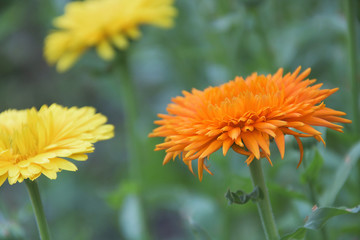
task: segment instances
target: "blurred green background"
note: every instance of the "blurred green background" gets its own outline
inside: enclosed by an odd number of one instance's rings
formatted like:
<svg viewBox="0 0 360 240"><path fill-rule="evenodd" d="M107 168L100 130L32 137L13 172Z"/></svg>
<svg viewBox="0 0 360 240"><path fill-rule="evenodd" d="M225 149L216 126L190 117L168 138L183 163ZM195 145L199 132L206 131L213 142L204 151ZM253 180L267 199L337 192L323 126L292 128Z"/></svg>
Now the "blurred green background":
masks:
<svg viewBox="0 0 360 240"><path fill-rule="evenodd" d="M56 103L66 106L93 106L116 126L116 137L96 144L96 151L89 155L89 161L76 163L79 169L76 173L63 171L55 181L42 176L38 180L53 240L72 239L142 239L145 235L155 240L230 239L264 239L255 203L250 202L245 205L229 205L224 196L227 189L251 192L252 187L244 157L231 152L224 158L220 152L213 154L209 162L213 177L206 173L201 183L179 159L162 167L164 152L153 152L155 145L164 139L150 139L146 136L155 128L156 113L166 113L166 105L183 90L203 89L210 85L218 85L233 79L238 75L245 77L255 71L259 73L273 73L281 66L286 72L293 71L300 65L304 68L312 67L311 78L315 78L327 88L340 87L339 91L325 101L327 106L348 113L348 118L352 119L347 40L347 25L343 1L313 0L292 1L282 0L177 0L175 4L178 11L174 28L167 30L146 26L141 29L143 37L130 44L128 51L118 51L118 56L126 55L135 95L130 95L136 102L124 97L124 77L119 61L105 62L98 57L94 50L88 51L74 67L64 74L58 73L43 60L43 40L52 28L52 18L63 14L67 0L28 1L0 0L0 101L1 111L11 108L21 109ZM315 141L305 140L305 162L296 170L300 154L293 138L287 139L285 159L281 161L276 148L272 149L273 168L268 163L264 165L275 216L281 235L291 232L298 226L303 225L313 206L333 188L334 176L356 139L349 126L345 126L345 134L323 130L327 143L326 149ZM0 239L39 239L28 195L24 184L9 186L7 182L0 189ZM330 220L326 226L329 239L360 239L360 215L346 215ZM354 169L343 176L345 184L337 194L333 205L353 207L359 204L358 174ZM132 119L138 146L130 146L134 137L127 127L129 105L136 113L136 119ZM309 231L306 239L320 239L317 231ZM135 156L139 165L133 166ZM147 230L142 226L145 221Z"/></svg>

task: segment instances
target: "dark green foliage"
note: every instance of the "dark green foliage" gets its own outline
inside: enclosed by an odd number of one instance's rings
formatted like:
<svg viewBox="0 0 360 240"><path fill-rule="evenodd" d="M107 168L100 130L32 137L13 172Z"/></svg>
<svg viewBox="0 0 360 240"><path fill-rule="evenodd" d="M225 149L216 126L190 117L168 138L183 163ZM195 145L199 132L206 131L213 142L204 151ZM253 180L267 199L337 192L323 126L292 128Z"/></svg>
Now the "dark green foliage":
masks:
<svg viewBox="0 0 360 240"><path fill-rule="evenodd" d="M245 204L250 200L254 202L263 199L263 195L260 188L257 185L252 192L248 194L241 190L239 190L235 192L231 192L229 188L227 192L226 191L225 197L228 201L228 203L229 205L234 204Z"/></svg>

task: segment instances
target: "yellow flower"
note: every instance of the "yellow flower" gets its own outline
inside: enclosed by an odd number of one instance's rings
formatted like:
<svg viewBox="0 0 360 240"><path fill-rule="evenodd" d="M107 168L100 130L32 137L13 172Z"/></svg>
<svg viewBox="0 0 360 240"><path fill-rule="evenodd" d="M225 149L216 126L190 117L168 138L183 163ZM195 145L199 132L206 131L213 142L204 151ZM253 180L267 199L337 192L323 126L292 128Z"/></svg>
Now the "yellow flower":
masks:
<svg viewBox="0 0 360 240"><path fill-rule="evenodd" d="M326 107L323 100L339 89L320 89L322 84L311 85L317 80L304 79L310 74L310 68L300 74L300 66L293 74L289 73L283 76L283 70L279 69L274 75L258 75L254 73L245 79L237 76L234 80L217 87L210 87L202 91L193 89L191 93L184 91L183 96L172 99L173 103L168 105L167 110L169 114L159 114L160 120L154 122L161 126L157 128L148 136L153 137L165 137L165 142L157 145L155 150L167 150L163 165L179 156L192 172L192 161L198 159L198 174L201 181L204 169L211 173L205 164L210 155L222 147L224 157L230 148L239 153L248 156L246 161L248 165L256 158L266 157L272 166L270 155L270 140L274 139L283 159L285 151L284 134L293 135L300 146L300 157L299 166L302 160L303 150L300 138L307 137L312 137L324 143L320 132L313 128L313 126L323 126L341 132L342 126L333 123L348 123L352 121L339 117L347 114Z"/></svg>
<svg viewBox="0 0 360 240"><path fill-rule="evenodd" d="M106 124L107 118L99 113L95 114L95 109L91 107L85 107L79 108L75 107L67 108L53 103L50 107L43 105L39 111L34 108L23 110L10 110L0 113L0 187L7 178L10 184L21 182L25 179L29 179L33 180L37 178L42 174L51 179L56 179L57 173L62 170L76 171L77 167L72 163L64 158L68 158L80 161L88 159L86 154L94 151L93 143L102 140L112 138L114 129L113 125Z"/></svg>
<svg viewBox="0 0 360 240"><path fill-rule="evenodd" d="M58 29L49 34L46 39L44 52L46 60L51 64L57 63L57 70L61 72L65 71L72 66L79 57L89 48L94 46L101 57L105 60L111 60L114 56L113 45L122 50L127 48L128 44L128 36L132 39L137 39L140 35L139 26L143 24L154 25L159 27L168 28L173 25L173 18L176 14L176 10L172 5L174 0L87 0L82 2L78 1L68 3L65 9L65 14L55 19L54 24Z"/></svg>

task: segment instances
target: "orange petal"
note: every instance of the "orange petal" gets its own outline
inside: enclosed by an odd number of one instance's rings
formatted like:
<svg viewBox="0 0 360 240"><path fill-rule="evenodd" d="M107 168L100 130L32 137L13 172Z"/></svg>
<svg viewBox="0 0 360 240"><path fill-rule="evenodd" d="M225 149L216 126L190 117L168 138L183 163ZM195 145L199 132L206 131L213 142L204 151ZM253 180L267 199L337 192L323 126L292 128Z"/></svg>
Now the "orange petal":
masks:
<svg viewBox="0 0 360 240"><path fill-rule="evenodd" d="M267 134L272 137L275 137L276 135L274 131L269 129L263 129L259 130Z"/></svg>
<svg viewBox="0 0 360 240"><path fill-rule="evenodd" d="M251 165L249 164L253 161L254 157L254 154L250 154L250 155L245 162L246 163L248 164L246 165Z"/></svg>
<svg viewBox="0 0 360 240"><path fill-rule="evenodd" d="M243 155L247 155L247 156L251 155L251 153L242 148L235 144L233 144L232 147L233 150L238 153Z"/></svg>
<svg viewBox="0 0 360 240"><path fill-rule="evenodd" d="M283 132L279 129L276 132L276 134L275 141L280 153L281 157L282 160L284 158L285 148L285 141Z"/></svg>
<svg viewBox="0 0 360 240"><path fill-rule="evenodd" d="M183 149L186 151L193 150L197 149L202 146L206 144L207 143L213 139L210 138L205 139L200 141L194 141Z"/></svg>
<svg viewBox="0 0 360 240"><path fill-rule="evenodd" d="M300 74L296 79L296 82L300 82L301 81L309 75L311 71L311 68L308 68Z"/></svg>
<svg viewBox="0 0 360 240"><path fill-rule="evenodd" d="M192 161L184 161L184 162L188 167L191 173L195 176L194 172L193 171L192 165Z"/></svg>
<svg viewBox="0 0 360 240"><path fill-rule="evenodd" d="M331 123L323 119L316 117L308 117L310 118L306 118L305 121L307 124L317 126L322 126L334 129L335 128L342 128L342 126Z"/></svg>
<svg viewBox="0 0 360 240"><path fill-rule="evenodd" d="M167 164L171 159L173 155L173 154L174 153L170 152L166 154L164 160L163 161L163 165Z"/></svg>
<svg viewBox="0 0 360 240"><path fill-rule="evenodd" d="M301 66L300 66L291 74L291 78L294 78L295 80L295 78L299 73L301 69Z"/></svg>
<svg viewBox="0 0 360 240"><path fill-rule="evenodd" d="M210 174L213 175L213 174L208 168L205 163L204 165L203 165L205 170Z"/></svg>
<svg viewBox="0 0 360 240"><path fill-rule="evenodd" d="M270 164L272 165L270 166L273 166L272 162L269 156L270 155L265 154L265 156Z"/></svg>
<svg viewBox="0 0 360 240"><path fill-rule="evenodd" d="M255 124L254 123L254 127L258 129L274 129L278 128L274 125L266 122L259 122Z"/></svg>
<svg viewBox="0 0 360 240"><path fill-rule="evenodd" d="M321 141L324 145L326 148L326 143L322 137L320 136L322 135L317 135L313 137L319 142Z"/></svg>
<svg viewBox="0 0 360 240"><path fill-rule="evenodd" d="M256 140L259 145L263 150L266 154L270 155L269 142L268 140L268 143L265 139L265 137L263 137L261 133L255 133L254 131L254 136Z"/></svg>
<svg viewBox="0 0 360 240"><path fill-rule="evenodd" d="M243 140L244 143L248 150L253 153L256 158L259 159L260 157L260 152L258 143L252 133L244 133Z"/></svg>
<svg viewBox="0 0 360 240"><path fill-rule="evenodd" d="M278 127L286 126L287 124L287 122L286 121L276 120L268 120L267 122Z"/></svg>
<svg viewBox="0 0 360 240"><path fill-rule="evenodd" d="M241 134L235 141L236 144L241 147L244 147L244 145L241 138Z"/></svg>
<svg viewBox="0 0 360 240"><path fill-rule="evenodd" d="M303 147L302 143L299 137L295 136L294 136L299 146L300 154L300 160L297 166L297 168L299 167L302 161L303 157L303 152L304 154Z"/></svg>
<svg viewBox="0 0 360 240"><path fill-rule="evenodd" d="M198 176L200 181L202 181L203 175L204 162L204 158L199 158L198 161Z"/></svg>
<svg viewBox="0 0 360 240"><path fill-rule="evenodd" d="M237 128L234 128L228 132L230 138L234 139L233 140L237 139L241 132L240 128L239 127L235 127Z"/></svg>
<svg viewBox="0 0 360 240"><path fill-rule="evenodd" d="M225 157L230 147L233 145L234 141L230 139L228 139L224 141L223 144L223 154Z"/></svg>
<svg viewBox="0 0 360 240"><path fill-rule="evenodd" d="M321 132L320 132L316 130L312 127L308 125L304 125L306 126L299 127L295 127L295 129L299 130L299 131L313 135L321 135Z"/></svg>
<svg viewBox="0 0 360 240"><path fill-rule="evenodd" d="M202 153L199 157L200 158L204 158L208 156L219 149L222 146L223 142L221 141L214 140L216 141L211 142L208 146Z"/></svg>

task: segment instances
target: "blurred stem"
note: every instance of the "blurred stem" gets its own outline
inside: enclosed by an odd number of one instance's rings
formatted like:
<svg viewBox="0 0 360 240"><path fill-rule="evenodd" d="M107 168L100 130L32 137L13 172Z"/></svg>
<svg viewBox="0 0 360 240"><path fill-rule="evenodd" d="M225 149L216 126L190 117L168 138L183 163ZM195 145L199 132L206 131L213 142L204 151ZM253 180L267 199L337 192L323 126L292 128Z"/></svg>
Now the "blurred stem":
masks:
<svg viewBox="0 0 360 240"><path fill-rule="evenodd" d="M224 202L223 201L221 205L222 207L222 211L224 215L222 223L222 227L221 238L219 239L231 239L231 235L232 223L233 222L232 217L232 209L228 207L228 204L224 204ZM224 163L226 170L230 173L232 169L231 170L231 166L230 161L225 161ZM230 182L232 178L232 177L230 174L226 176L226 182Z"/></svg>
<svg viewBox="0 0 360 240"><path fill-rule="evenodd" d="M274 63L275 65L275 55L271 46L268 35L269 31L266 30L270 27L268 26L273 24L271 19L264 19L264 17L260 12L261 8L261 6L255 6L252 11L254 19L255 24L255 28L262 46L264 51L265 58L261 58L263 61L265 68L272 72L273 71L275 70ZM264 24L264 20L266 21L266 29L264 25Z"/></svg>
<svg viewBox="0 0 360 240"><path fill-rule="evenodd" d="M136 195L139 201L139 217L141 224L142 229L138 229L141 234L141 240L146 240L150 238L148 232L144 212L144 204L142 192L143 188L142 174L141 163L140 164L142 144L137 133L137 125L136 123L138 119L138 102L136 89L131 77L130 68L127 56L125 52L118 53L118 66L120 71L121 77L121 96L124 110L125 114L125 134L127 141L129 171L130 179L136 183L138 191L137 191Z"/></svg>
<svg viewBox="0 0 360 240"><path fill-rule="evenodd" d="M346 0L345 3L346 12L348 29L348 49L349 53L348 54L349 58L350 70L350 74L352 94L352 105L353 119L352 123L354 127L355 136L360 137L360 115L359 110L360 112L359 105L359 86L357 78L357 64L356 31L356 22L357 0ZM358 175L359 176L358 180L360 181L360 161L357 165Z"/></svg>
<svg viewBox="0 0 360 240"><path fill-rule="evenodd" d="M223 212L224 216L222 224L223 224L222 232L221 234L222 238L220 239L230 239L231 234L231 224L230 213L228 209L229 208L223 208Z"/></svg>
<svg viewBox="0 0 360 240"><path fill-rule="evenodd" d="M318 206L318 202L315 189L314 188L314 183L310 180L307 179L308 185L310 192L310 199L312 203L313 204ZM326 225L320 229L321 239L323 240L327 240L328 238L327 232L326 229ZM306 170L307 166L307 159L309 159L309 158L305 156L309 154L304 154L304 158L302 164L303 162L303 166Z"/></svg>
<svg viewBox="0 0 360 240"><path fill-rule="evenodd" d="M36 182L37 181L32 181L28 179L25 180L25 181L30 197L35 215L38 228L41 240L49 240L50 236L48 227L43 208L40 195L38 186Z"/></svg>
<svg viewBox="0 0 360 240"><path fill-rule="evenodd" d="M346 0L346 10L348 30L348 44L349 54L350 74L352 93L352 97L353 119L353 125L355 129L356 135L360 136L360 124L359 101L359 86L357 78L357 60L356 37L356 20L357 0Z"/></svg>
<svg viewBox="0 0 360 240"><path fill-rule="evenodd" d="M273 214L272 210L268 191L266 186L262 168L261 165L261 160L256 160L252 161L249 167L250 169L253 186L258 186L261 192L263 198L258 200L256 203L262 224L265 235L267 240L276 240L280 239L278 231Z"/></svg>

